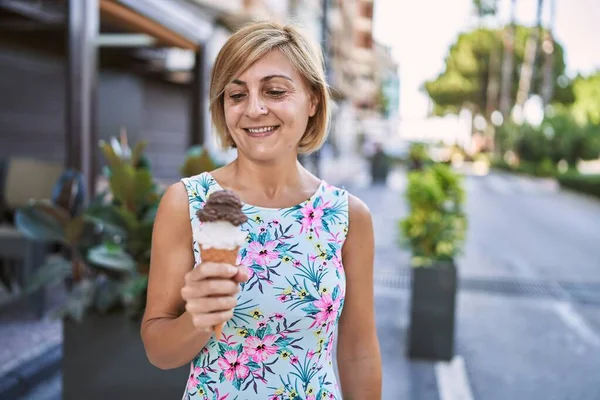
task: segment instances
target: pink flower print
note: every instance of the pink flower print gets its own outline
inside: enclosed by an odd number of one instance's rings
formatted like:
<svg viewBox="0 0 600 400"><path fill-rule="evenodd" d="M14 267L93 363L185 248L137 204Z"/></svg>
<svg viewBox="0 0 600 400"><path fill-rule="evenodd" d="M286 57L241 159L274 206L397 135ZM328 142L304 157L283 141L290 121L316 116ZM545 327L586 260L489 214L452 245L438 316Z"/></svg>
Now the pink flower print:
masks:
<svg viewBox="0 0 600 400"><path fill-rule="evenodd" d="M233 381L235 378L244 380L249 374L249 369L246 365L249 360L248 356L244 353L238 354L238 352L233 350L225 352L223 357L218 359L218 364L220 368L224 371L224 375L228 381Z"/></svg>
<svg viewBox="0 0 600 400"><path fill-rule="evenodd" d="M313 205L309 203L301 210L303 217L302 222L302 226L300 232L309 231L312 227L318 238L318 231L322 226L323 208L322 206L314 208Z"/></svg>
<svg viewBox="0 0 600 400"><path fill-rule="evenodd" d="M284 315L280 313L274 313L272 317L275 319L279 319L279 320L284 318Z"/></svg>
<svg viewBox="0 0 600 400"><path fill-rule="evenodd" d="M256 362L262 362L266 360L277 352L278 348L274 344L277 338L273 335L268 335L261 339L259 337L253 336L248 337L245 342L246 350L246 354L250 357Z"/></svg>
<svg viewBox="0 0 600 400"><path fill-rule="evenodd" d="M291 363L294 364L298 363L299 361L298 357L296 356L291 356L290 359Z"/></svg>
<svg viewBox="0 0 600 400"><path fill-rule="evenodd" d="M278 259L279 252L273 251L277 245L276 241L271 241L267 242L263 245L257 241L253 241L248 246L248 250L247 257L248 257L257 264L263 267L274 261Z"/></svg>
<svg viewBox="0 0 600 400"><path fill-rule="evenodd" d="M280 223L279 220L274 219L273 221L272 219L272 224L276 225L277 227Z"/></svg>
<svg viewBox="0 0 600 400"><path fill-rule="evenodd" d="M293 266L297 268L301 267L302 264L301 263L299 260L294 260L293 262Z"/></svg>
<svg viewBox="0 0 600 400"><path fill-rule="evenodd" d="M284 294L281 294L278 298L282 303L286 301L288 299L288 295Z"/></svg>
<svg viewBox="0 0 600 400"><path fill-rule="evenodd" d="M312 349L307 352L307 357L310 359L312 359L315 354L315 353Z"/></svg>
<svg viewBox="0 0 600 400"><path fill-rule="evenodd" d="M334 321L337 316L338 311L340 306L340 302L339 297L334 301L329 293L324 293L321 298L317 300L313 303L320 311L317 313L315 321L312 326L320 325Z"/></svg>
<svg viewBox="0 0 600 400"><path fill-rule="evenodd" d="M199 367L195 367L191 372L188 381L188 389L196 389L200 382L199 381L198 376L201 372L201 370Z"/></svg>
<svg viewBox="0 0 600 400"><path fill-rule="evenodd" d="M313 394L309 395L306 397L306 400L316 400L316 399L315 395L311 395Z"/></svg>
<svg viewBox="0 0 600 400"><path fill-rule="evenodd" d="M333 265L339 273L343 272L343 265L341 259L337 255L332 258Z"/></svg>

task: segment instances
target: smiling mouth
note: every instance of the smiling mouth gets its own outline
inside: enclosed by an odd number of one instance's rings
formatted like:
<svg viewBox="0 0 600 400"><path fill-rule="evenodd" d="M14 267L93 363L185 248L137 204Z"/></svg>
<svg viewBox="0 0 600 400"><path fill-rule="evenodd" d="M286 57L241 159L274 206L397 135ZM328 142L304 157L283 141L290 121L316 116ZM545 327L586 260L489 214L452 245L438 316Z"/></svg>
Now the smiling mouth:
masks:
<svg viewBox="0 0 600 400"><path fill-rule="evenodd" d="M265 137L270 135L274 132L279 128L279 124L274 126L268 126L252 128L244 128L245 131L252 137Z"/></svg>

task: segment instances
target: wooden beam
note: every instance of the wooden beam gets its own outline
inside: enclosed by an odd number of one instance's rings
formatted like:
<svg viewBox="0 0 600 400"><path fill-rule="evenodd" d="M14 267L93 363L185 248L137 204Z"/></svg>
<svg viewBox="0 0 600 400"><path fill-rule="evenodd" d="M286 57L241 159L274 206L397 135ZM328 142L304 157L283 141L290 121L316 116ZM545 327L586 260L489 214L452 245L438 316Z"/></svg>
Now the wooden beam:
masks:
<svg viewBox="0 0 600 400"><path fill-rule="evenodd" d="M120 25L135 32L144 33L154 37L161 43L171 46L196 51L198 50L198 44L193 42L174 32L166 28L155 21L145 17L126 7L117 3L113 0L99 0L100 11L103 16Z"/></svg>

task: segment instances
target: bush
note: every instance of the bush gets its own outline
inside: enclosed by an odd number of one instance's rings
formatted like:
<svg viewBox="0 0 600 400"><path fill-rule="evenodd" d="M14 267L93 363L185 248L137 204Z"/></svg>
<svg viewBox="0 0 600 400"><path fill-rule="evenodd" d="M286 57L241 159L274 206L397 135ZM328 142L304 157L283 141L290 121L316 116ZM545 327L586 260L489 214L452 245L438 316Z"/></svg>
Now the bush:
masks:
<svg viewBox="0 0 600 400"><path fill-rule="evenodd" d="M566 173L568 174L561 175L557 177L558 181L562 187L570 189L587 194L600 198L600 175L582 175L574 173Z"/></svg>
<svg viewBox="0 0 600 400"><path fill-rule="evenodd" d="M206 148L200 145L191 147L187 152L184 163L180 168L180 174L184 177L191 177L205 172L209 172L215 169L220 165L216 162Z"/></svg>
<svg viewBox="0 0 600 400"><path fill-rule="evenodd" d="M408 161L408 166L410 170L421 170L426 166L431 163L431 159L428 153L427 146L422 143L412 143L409 148Z"/></svg>
<svg viewBox="0 0 600 400"><path fill-rule="evenodd" d="M403 238L402 244L410 248L412 255L412 266L429 266L438 261L451 261L460 253L465 237L467 225L466 217L463 209L465 196L462 186L462 178L453 172L446 164L435 164L418 171L410 172L408 176L408 185L406 195L410 211L408 216L400 222L400 228Z"/></svg>

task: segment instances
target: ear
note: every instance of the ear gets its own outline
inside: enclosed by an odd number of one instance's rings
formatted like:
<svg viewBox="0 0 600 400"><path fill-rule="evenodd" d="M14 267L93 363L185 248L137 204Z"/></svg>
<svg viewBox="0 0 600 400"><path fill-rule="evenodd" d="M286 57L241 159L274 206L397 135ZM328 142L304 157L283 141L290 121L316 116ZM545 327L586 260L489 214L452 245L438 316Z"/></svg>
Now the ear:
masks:
<svg viewBox="0 0 600 400"><path fill-rule="evenodd" d="M314 92L311 92L309 99L310 103L309 108L309 117L313 117L316 114L318 105L319 105L319 101L318 98Z"/></svg>

